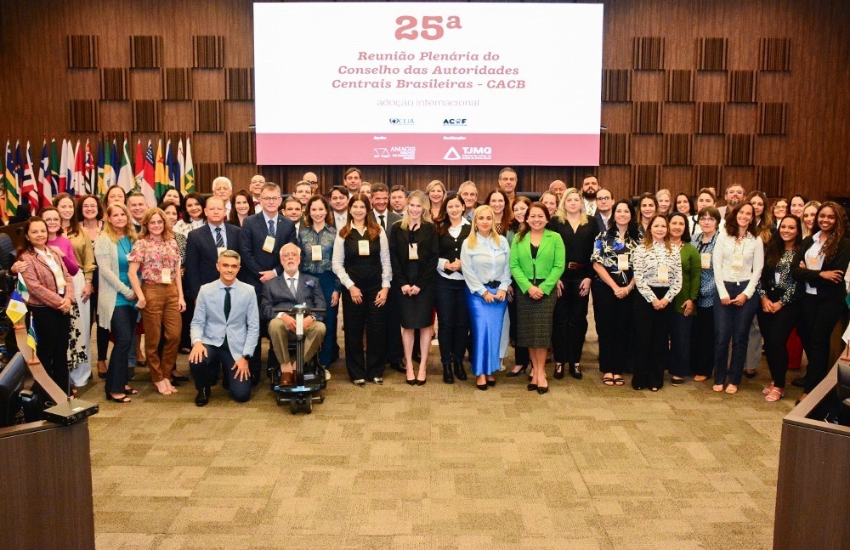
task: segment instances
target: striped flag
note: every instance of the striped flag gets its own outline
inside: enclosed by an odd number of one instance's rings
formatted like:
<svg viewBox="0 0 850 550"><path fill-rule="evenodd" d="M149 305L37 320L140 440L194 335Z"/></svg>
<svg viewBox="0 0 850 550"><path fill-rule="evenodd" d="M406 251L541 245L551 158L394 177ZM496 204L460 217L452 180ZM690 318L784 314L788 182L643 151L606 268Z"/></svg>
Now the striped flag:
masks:
<svg viewBox="0 0 850 550"><path fill-rule="evenodd" d="M195 192L195 177L192 158L190 139L187 135L186 144L186 149L185 166L182 172L182 182L181 186L184 196L189 193Z"/></svg>
<svg viewBox="0 0 850 550"><path fill-rule="evenodd" d="M133 170L131 164L129 146L126 137L123 143L121 163L117 182L120 187L128 194L134 187L134 183Z"/></svg>
<svg viewBox="0 0 850 550"><path fill-rule="evenodd" d="M10 320L15 324L27 313L26 301L29 299L29 293L21 275L19 273L16 287L13 292L8 303L6 312Z"/></svg>
<svg viewBox="0 0 850 550"><path fill-rule="evenodd" d="M60 167L60 160L55 139L54 137L51 141L50 162L50 170L49 181L51 188L51 192L52 196L56 196L58 193L59 171Z"/></svg>
<svg viewBox="0 0 850 550"><path fill-rule="evenodd" d="M95 160L92 153L90 141L87 139L85 147L85 154L84 175L85 187L83 193L86 194L91 194L95 191L96 171Z"/></svg>
<svg viewBox="0 0 850 550"><path fill-rule="evenodd" d="M117 184L119 172L120 172L120 158L117 147L116 139L113 139L111 145L110 151L112 180L110 186Z"/></svg>
<svg viewBox="0 0 850 550"><path fill-rule="evenodd" d="M93 188L93 194L103 198L106 190L104 181L105 177L105 155L103 143L99 139L98 143L97 166L96 171L97 175L96 180L96 184ZM107 143L107 153L108 151L108 141Z"/></svg>
<svg viewBox="0 0 850 550"><path fill-rule="evenodd" d="M29 327L27 331L27 344L33 351L35 354L37 350L37 338L36 333L34 327L33 319L31 316Z"/></svg>
<svg viewBox="0 0 850 550"><path fill-rule="evenodd" d="M153 149L151 140L149 140L143 160L143 175L141 187L141 192L145 199L149 207L156 206L155 188L154 157Z"/></svg>
<svg viewBox="0 0 850 550"><path fill-rule="evenodd" d="M39 208L39 198L34 169L32 161L32 155L29 141L27 142L25 163L23 171L24 175L21 187L22 196L24 195L30 207L30 214L35 215Z"/></svg>
<svg viewBox="0 0 850 550"><path fill-rule="evenodd" d="M85 189L85 177L84 173L85 167L84 151L78 139L74 152L74 157L73 174L71 184L66 190L71 196L80 196L86 194Z"/></svg>
<svg viewBox="0 0 850 550"><path fill-rule="evenodd" d="M166 171L166 167L162 151L162 143L159 139L156 153L155 172L154 180L155 184L155 195L157 203L161 200L168 188L168 177ZM170 147L170 140L167 145Z"/></svg>
<svg viewBox="0 0 850 550"><path fill-rule="evenodd" d="M69 150L70 146L67 140L63 139L60 157L58 177L57 190L58 193L63 193L65 192L69 182L69 161L70 155Z"/></svg>
<svg viewBox="0 0 850 550"><path fill-rule="evenodd" d="M43 146L42 156L40 166L38 180L38 195L40 208L46 208L52 206L53 193L50 178L51 171L48 153L48 147L45 139ZM35 214L35 212L30 213Z"/></svg>
<svg viewBox="0 0 850 550"><path fill-rule="evenodd" d="M5 191L5 211L4 215L8 217L16 216L19 203L19 198L14 171L14 162L12 156L10 141L7 140L5 152L5 161L2 170L2 177L3 187Z"/></svg>

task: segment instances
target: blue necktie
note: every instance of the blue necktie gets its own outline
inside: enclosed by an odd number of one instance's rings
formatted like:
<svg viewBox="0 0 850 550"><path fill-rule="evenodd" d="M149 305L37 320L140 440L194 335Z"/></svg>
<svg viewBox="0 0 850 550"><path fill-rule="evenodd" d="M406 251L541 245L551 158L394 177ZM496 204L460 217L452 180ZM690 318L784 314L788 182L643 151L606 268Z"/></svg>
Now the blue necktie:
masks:
<svg viewBox="0 0 850 550"><path fill-rule="evenodd" d="M275 224L273 220L269 220L268 223L268 228L269 228L268 232L269 236L275 237Z"/></svg>
<svg viewBox="0 0 850 550"><path fill-rule="evenodd" d="M221 232L221 228L220 227L215 229L216 235L215 240L216 246L217 248L221 248L225 247Z"/></svg>

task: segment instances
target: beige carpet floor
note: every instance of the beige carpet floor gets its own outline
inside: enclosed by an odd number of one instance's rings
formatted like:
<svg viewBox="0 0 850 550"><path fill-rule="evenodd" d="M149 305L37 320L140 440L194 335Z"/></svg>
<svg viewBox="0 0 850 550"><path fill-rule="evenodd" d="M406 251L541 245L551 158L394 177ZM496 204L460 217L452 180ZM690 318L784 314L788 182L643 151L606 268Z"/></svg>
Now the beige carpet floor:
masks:
<svg viewBox="0 0 850 550"><path fill-rule="evenodd" d="M585 351L585 380L553 380L548 395L526 392L527 379L497 376L498 385L482 393L471 382L443 385L437 356L433 354L427 386L407 387L401 374L388 372L384 386L355 387L348 382L342 362L335 365L324 403L315 406L313 414L292 416L287 407L278 407L266 383L256 388L249 404L234 404L218 386L208 407L196 408L191 383L169 398L157 395L144 368L139 370L134 386L141 391L130 405L105 403L101 380L87 387L82 395L101 404L101 412L90 421L97 545L100 550L421 549L726 550L771 549L781 419L791 408L799 390L777 404L765 404L760 390L770 377L763 361L756 381L745 381L738 395L715 394L707 383L664 388L656 394L603 386L596 366L596 339L591 336Z"/></svg>

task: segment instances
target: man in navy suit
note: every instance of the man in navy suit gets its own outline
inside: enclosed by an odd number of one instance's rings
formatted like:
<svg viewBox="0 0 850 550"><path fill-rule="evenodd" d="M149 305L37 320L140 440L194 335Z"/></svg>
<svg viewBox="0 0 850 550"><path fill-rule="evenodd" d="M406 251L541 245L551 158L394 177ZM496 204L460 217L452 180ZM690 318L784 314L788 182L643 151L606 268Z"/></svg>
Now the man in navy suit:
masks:
<svg viewBox="0 0 850 550"><path fill-rule="evenodd" d="M612 194L610 190L606 188L600 188L596 194L596 211L593 217L598 227L600 232L607 231L609 222L612 212L614 203Z"/></svg>
<svg viewBox="0 0 850 550"><path fill-rule="evenodd" d="M289 353L288 344L295 334L296 326L296 319L284 312L276 313L274 309L289 309L299 304L304 304L311 309L326 309L326 303L318 278L306 273L300 273L301 251L300 247L294 244L288 243L281 248L281 260L284 272L264 285L261 300L261 316L264 322L268 321L268 333L276 356L281 358L281 385L292 385L294 381L294 363ZM304 319L304 362L309 361L316 353L326 333L322 312L313 312Z"/></svg>
<svg viewBox="0 0 850 550"><path fill-rule="evenodd" d="M205 406L209 400L211 386L216 382L219 370L223 368L232 397L240 403L249 400L252 385L250 371L248 363L259 338L259 313L255 294L251 286L236 279L240 266L240 255L234 251L222 251L216 266L220 274L219 280L203 285L197 297L195 313L191 325L191 338L193 346L189 356L190 366L198 393L195 400L197 407Z"/></svg>
<svg viewBox="0 0 850 550"><path fill-rule="evenodd" d="M400 372L406 372L402 367L404 356L401 335L399 301L389 293L386 306L387 311L386 315L387 331L386 355L385 359L391 368ZM389 238L396 222L403 218L389 209L389 189L384 183L374 183L372 186L370 199L375 220L384 230Z"/></svg>
<svg viewBox="0 0 850 550"><path fill-rule="evenodd" d="M243 222L240 244L243 279L254 287L257 300L260 299L263 284L277 277L282 271L280 260L280 250L285 243L296 243L296 233L294 223L280 214L278 210L282 199L280 187L275 183L267 182L260 191L261 212L248 217ZM261 372L261 342L259 339L250 363L252 379L255 384L259 383ZM269 366L274 365L276 361L273 349L269 349Z"/></svg>
<svg viewBox="0 0 850 550"><path fill-rule="evenodd" d="M220 276L217 267L219 254L224 250L240 251L240 228L233 225L224 223L226 209L223 202L219 197L209 197L206 202L204 212L207 220L207 224L190 232L187 239L186 250L185 295L191 299L197 296L201 286L215 280Z"/></svg>

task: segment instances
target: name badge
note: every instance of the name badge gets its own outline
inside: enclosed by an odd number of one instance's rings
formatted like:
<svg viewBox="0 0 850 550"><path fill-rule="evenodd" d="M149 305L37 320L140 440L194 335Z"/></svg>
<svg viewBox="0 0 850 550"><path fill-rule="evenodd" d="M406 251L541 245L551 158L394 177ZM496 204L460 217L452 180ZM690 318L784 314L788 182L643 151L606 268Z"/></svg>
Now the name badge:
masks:
<svg viewBox="0 0 850 550"><path fill-rule="evenodd" d="M808 256L806 258L807 265L810 270L818 270L819 268L819 260L817 256L814 257Z"/></svg>
<svg viewBox="0 0 850 550"><path fill-rule="evenodd" d="M617 267L619 271L625 271L629 270L629 254L617 254Z"/></svg>
<svg viewBox="0 0 850 550"><path fill-rule="evenodd" d="M262 250L268 253L272 253L274 249L275 243L275 238L271 236L266 236L263 245Z"/></svg>
<svg viewBox="0 0 850 550"><path fill-rule="evenodd" d="M666 265L659 265L657 271L657 281L661 283L669 283L669 267Z"/></svg>
<svg viewBox="0 0 850 550"><path fill-rule="evenodd" d="M701 265L702 269L709 269L711 266L711 257L712 257L711 253L702 253L700 254L701 260Z"/></svg>
<svg viewBox="0 0 850 550"><path fill-rule="evenodd" d="M744 256L742 251L734 252L731 263L731 268L737 270L742 269L744 261Z"/></svg>
<svg viewBox="0 0 850 550"><path fill-rule="evenodd" d="M161 273L162 283L167 284L171 284L172 282L172 278L171 269L167 268L163 268Z"/></svg>
<svg viewBox="0 0 850 550"><path fill-rule="evenodd" d="M359 240L358 243L359 256L370 256L370 244L368 240Z"/></svg>
<svg viewBox="0 0 850 550"><path fill-rule="evenodd" d="M311 257L312 261L317 262L322 260L322 249L321 245L311 245Z"/></svg>
<svg viewBox="0 0 850 550"><path fill-rule="evenodd" d="M417 260L419 259L418 254L418 244L416 243L410 243L409 246L409 260Z"/></svg>

